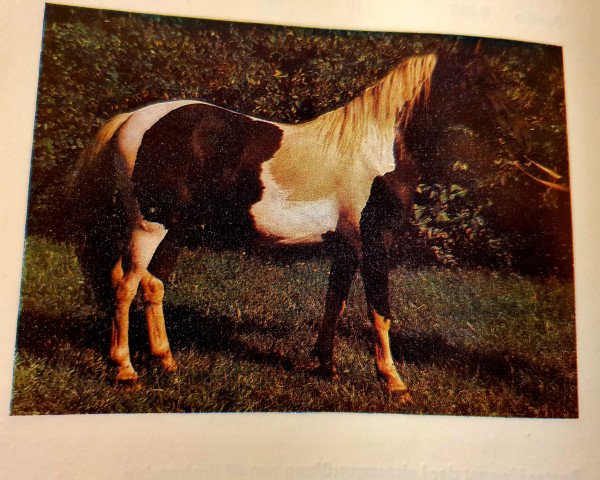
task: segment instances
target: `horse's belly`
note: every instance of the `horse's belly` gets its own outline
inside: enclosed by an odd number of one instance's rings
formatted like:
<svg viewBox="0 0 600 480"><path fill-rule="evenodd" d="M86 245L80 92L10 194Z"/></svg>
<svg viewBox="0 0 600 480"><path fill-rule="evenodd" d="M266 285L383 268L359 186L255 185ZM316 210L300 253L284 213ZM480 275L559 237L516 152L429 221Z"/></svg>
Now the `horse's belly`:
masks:
<svg viewBox="0 0 600 480"><path fill-rule="evenodd" d="M312 244L321 242L323 233L336 230L339 214L337 200L333 197L310 201L303 201L289 200L289 193L275 182L269 172L269 164L264 164L260 177L263 187L263 192L261 200L252 206L250 211L255 227L260 235L270 243L282 245L301 245Z"/></svg>

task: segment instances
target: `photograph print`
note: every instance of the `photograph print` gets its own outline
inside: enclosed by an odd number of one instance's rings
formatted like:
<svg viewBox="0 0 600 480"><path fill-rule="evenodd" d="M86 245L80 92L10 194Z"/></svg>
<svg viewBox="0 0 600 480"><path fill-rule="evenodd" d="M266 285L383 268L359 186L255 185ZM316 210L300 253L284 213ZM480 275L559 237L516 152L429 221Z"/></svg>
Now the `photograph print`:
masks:
<svg viewBox="0 0 600 480"><path fill-rule="evenodd" d="M111 413L259 412L352 412L554 418L578 417L572 233L562 48L558 46L454 35L329 30L172 17L46 4L11 407L12 415Z"/></svg>

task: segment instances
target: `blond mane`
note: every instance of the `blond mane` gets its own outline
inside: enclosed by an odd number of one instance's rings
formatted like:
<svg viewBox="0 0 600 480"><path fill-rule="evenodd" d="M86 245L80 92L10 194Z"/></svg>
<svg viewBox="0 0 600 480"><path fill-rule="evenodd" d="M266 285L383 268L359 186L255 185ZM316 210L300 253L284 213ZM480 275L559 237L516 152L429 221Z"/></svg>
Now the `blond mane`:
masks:
<svg viewBox="0 0 600 480"><path fill-rule="evenodd" d="M278 184L285 189L290 200L310 201L333 196L352 198L360 196L354 205L361 205L366 202L374 175L381 175L395 169L394 146L398 125L405 127L413 112L415 105L421 97L428 97L432 75L436 62L436 55L430 54L408 58L373 86L344 106L324 114L311 121L301 124L281 126L286 132L281 146L268 167L269 173Z"/></svg>
<svg viewBox="0 0 600 480"><path fill-rule="evenodd" d="M428 54L408 58L392 70L376 84L366 89L363 94L355 98L342 107L322 115L313 121L315 127L321 125L324 134L331 143L336 141L342 143L351 142L356 145L357 139L364 138L371 134L374 126L381 131L391 131L399 122L405 127L414 111L414 107L422 97L426 102L430 91L432 73L436 64L437 58L435 54Z"/></svg>

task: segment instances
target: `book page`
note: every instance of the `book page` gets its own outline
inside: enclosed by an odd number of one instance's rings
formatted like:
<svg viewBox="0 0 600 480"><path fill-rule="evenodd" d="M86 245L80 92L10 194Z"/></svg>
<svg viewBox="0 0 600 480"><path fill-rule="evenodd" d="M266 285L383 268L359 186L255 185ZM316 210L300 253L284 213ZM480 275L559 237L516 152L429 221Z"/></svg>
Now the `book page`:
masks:
<svg viewBox="0 0 600 480"><path fill-rule="evenodd" d="M0 176L2 235L0 366L0 468L3 478L149 478L329 478L492 479L515 478L581 479L594 478L600 470L600 460L597 453L599 423L597 416L600 397L597 368L600 342L596 320L600 311L595 287L600 265L594 251L598 222L595 217L598 139L595 106L599 104L596 26L600 20L595 2L539 1L434 1L430 2L345 0L268 2L262 1L128 2L126 6L113 0L65 2L61 4L185 17L310 27L409 33L448 34L514 40L560 46L563 52L574 246L578 400L577 418L537 419L412 415L325 413L174 414L17 416L10 415L31 159L45 4L29 0L7 2L0 23L3 39L0 49L2 141L0 147L4 175Z"/></svg>

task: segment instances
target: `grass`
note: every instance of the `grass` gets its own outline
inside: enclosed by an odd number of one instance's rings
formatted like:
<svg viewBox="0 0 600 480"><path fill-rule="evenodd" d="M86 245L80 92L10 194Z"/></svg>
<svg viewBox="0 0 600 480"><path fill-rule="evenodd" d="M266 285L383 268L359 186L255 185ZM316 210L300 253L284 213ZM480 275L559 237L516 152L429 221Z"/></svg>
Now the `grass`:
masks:
<svg viewBox="0 0 600 480"><path fill-rule="evenodd" d="M12 413L17 415L120 412L337 411L494 416L577 417L577 387L573 284L567 281L522 277L517 275L478 270L398 269L391 273L392 306L397 319L390 334L400 373L412 390L413 405L399 405L387 395L374 370L372 337L360 281L352 288L347 311L339 325L336 355L340 380L333 383L313 375L305 368L321 316L329 262L320 258L286 262L249 255L241 251L214 252L204 249L182 255L174 285L168 287L165 309L170 340L180 368L176 374L164 374L148 356L143 312L135 311L131 329L132 360L142 379L137 387L115 386L113 367L107 362L110 324L87 297L73 247L32 236L27 242L15 365Z"/></svg>

